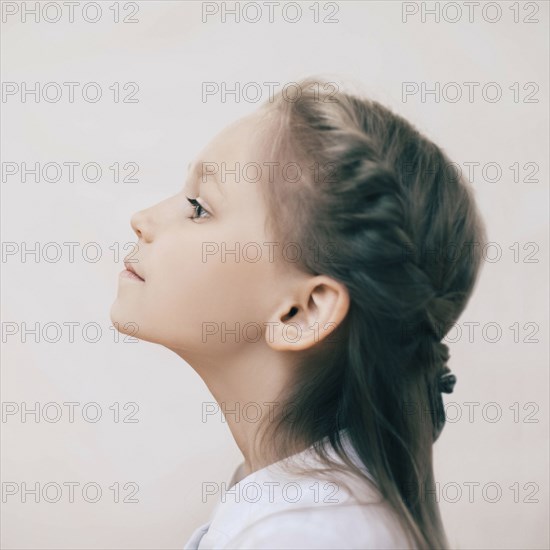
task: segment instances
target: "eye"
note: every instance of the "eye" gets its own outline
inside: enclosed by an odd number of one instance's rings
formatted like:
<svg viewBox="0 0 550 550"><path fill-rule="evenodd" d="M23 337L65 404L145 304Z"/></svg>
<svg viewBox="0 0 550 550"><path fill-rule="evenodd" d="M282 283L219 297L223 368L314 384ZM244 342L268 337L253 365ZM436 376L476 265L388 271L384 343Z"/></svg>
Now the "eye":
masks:
<svg viewBox="0 0 550 550"><path fill-rule="evenodd" d="M187 199L192 206L194 215L189 217L189 218L193 220L211 216L210 215L210 213L195 199L194 199L187 197ZM206 214L206 216L205 216L201 214Z"/></svg>

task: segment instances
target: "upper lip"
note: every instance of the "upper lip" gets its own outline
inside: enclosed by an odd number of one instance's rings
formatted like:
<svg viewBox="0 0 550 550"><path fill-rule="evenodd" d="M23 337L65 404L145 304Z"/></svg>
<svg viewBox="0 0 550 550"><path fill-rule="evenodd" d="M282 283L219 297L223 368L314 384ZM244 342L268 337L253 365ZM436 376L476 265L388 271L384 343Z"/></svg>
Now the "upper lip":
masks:
<svg viewBox="0 0 550 550"><path fill-rule="evenodd" d="M138 272L137 274L137 272L131 263L127 261L124 261L124 265L127 270L134 273L136 275L141 279L144 280Z"/></svg>

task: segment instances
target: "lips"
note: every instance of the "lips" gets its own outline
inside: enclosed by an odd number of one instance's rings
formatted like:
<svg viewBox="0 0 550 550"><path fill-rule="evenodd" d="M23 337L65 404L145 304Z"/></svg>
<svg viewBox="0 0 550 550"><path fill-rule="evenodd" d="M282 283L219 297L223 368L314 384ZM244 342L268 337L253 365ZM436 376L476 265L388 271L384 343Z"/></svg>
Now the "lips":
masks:
<svg viewBox="0 0 550 550"><path fill-rule="evenodd" d="M124 265L126 269L135 275L140 279L143 281L144 281L143 277L137 272L133 266L133 264L127 261L124 261Z"/></svg>

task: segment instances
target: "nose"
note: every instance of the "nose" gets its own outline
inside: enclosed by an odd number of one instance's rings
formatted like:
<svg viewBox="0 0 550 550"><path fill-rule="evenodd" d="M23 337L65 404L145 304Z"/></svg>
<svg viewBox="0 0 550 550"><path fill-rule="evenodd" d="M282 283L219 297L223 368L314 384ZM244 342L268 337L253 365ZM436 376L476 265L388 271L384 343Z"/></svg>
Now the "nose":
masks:
<svg viewBox="0 0 550 550"><path fill-rule="evenodd" d="M146 209L137 212L132 215L131 220L131 226L133 230L136 234L138 238L146 242L151 242L153 235L153 224L150 209Z"/></svg>
<svg viewBox="0 0 550 550"><path fill-rule="evenodd" d="M180 205L182 201L179 193L145 209L139 211L132 215L130 223L132 228L138 237L147 243L152 242L157 234L166 229L172 221L176 220L181 210Z"/></svg>

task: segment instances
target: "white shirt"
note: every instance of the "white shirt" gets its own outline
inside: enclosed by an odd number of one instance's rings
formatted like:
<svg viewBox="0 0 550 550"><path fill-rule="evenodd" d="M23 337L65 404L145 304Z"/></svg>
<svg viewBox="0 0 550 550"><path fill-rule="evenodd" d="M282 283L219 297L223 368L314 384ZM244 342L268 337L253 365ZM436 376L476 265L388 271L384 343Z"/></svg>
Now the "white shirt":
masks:
<svg viewBox="0 0 550 550"><path fill-rule="evenodd" d="M183 550L254 549L408 549L415 548L408 543L395 515L377 492L355 476L338 474L330 470L330 477L336 481L328 481L321 473L295 474L284 468L288 461L312 468L319 468L321 464L310 448L302 452L252 473L233 485L234 481L239 477L243 464L238 467L227 487L221 494L212 514L210 521L196 529ZM346 433L342 431L342 440L353 461L368 475L367 471L353 449ZM341 462L335 453L328 447L330 456ZM350 491L343 486L342 481L350 483ZM365 504L361 504L357 497L360 493Z"/></svg>

